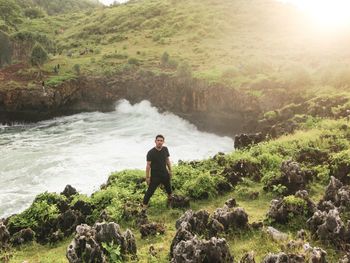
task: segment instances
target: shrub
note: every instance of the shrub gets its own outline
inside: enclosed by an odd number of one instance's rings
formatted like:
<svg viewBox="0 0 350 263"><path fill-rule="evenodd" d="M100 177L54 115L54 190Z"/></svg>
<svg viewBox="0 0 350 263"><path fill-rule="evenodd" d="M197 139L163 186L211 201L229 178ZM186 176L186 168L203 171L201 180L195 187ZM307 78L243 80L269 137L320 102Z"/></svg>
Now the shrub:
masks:
<svg viewBox="0 0 350 263"><path fill-rule="evenodd" d="M31 64L34 66L40 66L44 64L48 59L48 55L46 50L38 43L36 43L33 48L31 53L30 60Z"/></svg>
<svg viewBox="0 0 350 263"><path fill-rule="evenodd" d="M44 10L38 7L29 7L24 10L24 15L29 18L31 19L40 18L44 17L45 15L45 14Z"/></svg>
<svg viewBox="0 0 350 263"><path fill-rule="evenodd" d="M274 119L278 116L278 112L276 111L269 111L265 113L264 114L264 118L268 120L270 120Z"/></svg>
<svg viewBox="0 0 350 263"><path fill-rule="evenodd" d="M44 192L36 196L33 202L35 203L38 202L45 202L50 205L54 204L58 204L62 202L67 201L67 198L63 195L62 195L55 193Z"/></svg>
<svg viewBox="0 0 350 263"><path fill-rule="evenodd" d="M17 215L10 217L8 224L10 231L14 233L24 228L30 228L35 231L37 227L46 222L53 219L57 219L59 215L59 210L55 204L50 204L46 201L36 201L27 209L23 212Z"/></svg>
<svg viewBox="0 0 350 263"><path fill-rule="evenodd" d="M80 64L75 64L73 67L74 72L78 75L80 75L80 71L81 73L80 68Z"/></svg>
<svg viewBox="0 0 350 263"><path fill-rule="evenodd" d="M163 66L167 66L169 61L169 54L166 52L164 52L161 57L161 65Z"/></svg>
<svg viewBox="0 0 350 263"><path fill-rule="evenodd" d="M139 65L140 63L138 59L136 58L129 58L128 60L128 64L133 65Z"/></svg>
<svg viewBox="0 0 350 263"><path fill-rule="evenodd" d="M188 79L190 79L192 76L192 71L190 66L187 62L183 62L178 65L176 75L181 78Z"/></svg>
<svg viewBox="0 0 350 263"><path fill-rule="evenodd" d="M118 244L114 244L113 241L109 243L102 242L102 246L107 253L108 257L108 261L110 262L119 263L123 262L123 258L121 252L120 246Z"/></svg>
<svg viewBox="0 0 350 263"><path fill-rule="evenodd" d="M184 191L186 195L194 199L205 199L217 195L216 185L216 181L214 177L207 172L201 172L197 177L193 178L185 183L183 186L183 191Z"/></svg>

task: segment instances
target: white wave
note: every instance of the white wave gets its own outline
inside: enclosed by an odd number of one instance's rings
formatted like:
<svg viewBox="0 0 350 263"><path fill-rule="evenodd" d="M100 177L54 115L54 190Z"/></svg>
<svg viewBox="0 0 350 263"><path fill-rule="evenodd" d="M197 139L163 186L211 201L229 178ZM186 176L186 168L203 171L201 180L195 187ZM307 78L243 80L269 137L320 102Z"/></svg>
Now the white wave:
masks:
<svg viewBox="0 0 350 263"><path fill-rule="evenodd" d="M163 134L166 139L166 144L169 148L172 161L202 159L213 155L220 151L224 152L233 151L233 139L226 137L222 137L212 134L198 131L195 126L175 115L170 113L161 113L146 100L132 106L126 99L117 103L115 112L103 113L99 112L83 113L40 122L36 124L1 127L0 132L0 189L0 218L22 210L29 205L37 194L45 191L56 192L61 192L67 184L72 184L79 192L89 194L98 189L101 184L105 182L111 172L131 168L145 169L145 157L148 150L154 146L154 139L157 134Z"/></svg>

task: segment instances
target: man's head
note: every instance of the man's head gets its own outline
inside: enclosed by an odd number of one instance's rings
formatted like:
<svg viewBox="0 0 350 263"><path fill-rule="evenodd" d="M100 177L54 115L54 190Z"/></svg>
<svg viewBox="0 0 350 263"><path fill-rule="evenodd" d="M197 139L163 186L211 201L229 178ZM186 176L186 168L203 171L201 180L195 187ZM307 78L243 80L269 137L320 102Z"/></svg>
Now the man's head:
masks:
<svg viewBox="0 0 350 263"><path fill-rule="evenodd" d="M164 136L159 134L159 135L156 136L155 141L156 144L156 148L161 149L163 145L165 139Z"/></svg>

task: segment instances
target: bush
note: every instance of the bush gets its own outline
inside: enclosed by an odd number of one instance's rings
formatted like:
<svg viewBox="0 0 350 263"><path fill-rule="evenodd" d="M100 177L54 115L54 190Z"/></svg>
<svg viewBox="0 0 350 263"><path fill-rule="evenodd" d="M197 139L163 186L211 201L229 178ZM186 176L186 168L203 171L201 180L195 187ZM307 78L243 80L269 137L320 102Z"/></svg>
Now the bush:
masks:
<svg viewBox="0 0 350 263"><path fill-rule="evenodd" d="M183 188L184 194L194 199L206 199L213 196L217 195L216 185L216 181L214 177L207 172L202 172L196 177L184 183Z"/></svg>
<svg viewBox="0 0 350 263"><path fill-rule="evenodd" d="M45 14L44 10L38 7L29 7L24 10L24 15L29 18L31 19L40 18L44 17L45 15Z"/></svg>
<svg viewBox="0 0 350 263"><path fill-rule="evenodd" d="M129 58L128 60L128 64L133 65L139 65L140 63L138 59L136 58Z"/></svg>
<svg viewBox="0 0 350 263"><path fill-rule="evenodd" d="M46 50L38 43L36 43L33 48L31 53L30 60L31 64L34 66L40 66L44 64L48 59L48 54Z"/></svg>
<svg viewBox="0 0 350 263"><path fill-rule="evenodd" d="M50 220L55 219L59 216L59 210L55 204L50 204L46 201L35 201L30 207L20 214L10 217L8 224L8 227L13 234L21 229L30 228L35 231L37 227Z"/></svg>
<svg viewBox="0 0 350 263"><path fill-rule="evenodd" d="M177 76L178 77L186 79L190 79L192 76L192 71L190 66L187 62L183 62L178 65L176 74Z"/></svg>
<svg viewBox="0 0 350 263"><path fill-rule="evenodd" d="M80 68L80 64L75 64L73 67L74 72L78 75L80 75L80 71L81 73Z"/></svg>
<svg viewBox="0 0 350 263"><path fill-rule="evenodd" d="M163 66L167 66L169 61L169 57L170 57L168 53L166 52L164 52L161 57L161 65Z"/></svg>

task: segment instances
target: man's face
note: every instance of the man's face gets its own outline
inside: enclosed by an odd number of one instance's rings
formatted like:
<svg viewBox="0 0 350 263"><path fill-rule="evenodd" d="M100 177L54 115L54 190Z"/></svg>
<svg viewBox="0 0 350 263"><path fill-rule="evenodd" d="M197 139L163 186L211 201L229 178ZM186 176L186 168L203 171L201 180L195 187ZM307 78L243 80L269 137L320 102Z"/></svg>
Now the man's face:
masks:
<svg viewBox="0 0 350 263"><path fill-rule="evenodd" d="M156 146L157 148L161 148L164 142L164 139L160 137L159 137L155 140Z"/></svg>

